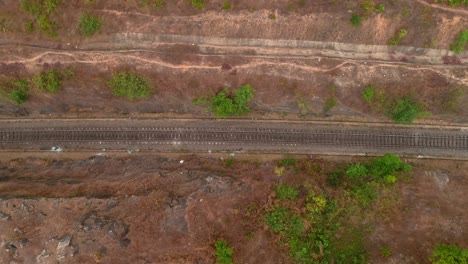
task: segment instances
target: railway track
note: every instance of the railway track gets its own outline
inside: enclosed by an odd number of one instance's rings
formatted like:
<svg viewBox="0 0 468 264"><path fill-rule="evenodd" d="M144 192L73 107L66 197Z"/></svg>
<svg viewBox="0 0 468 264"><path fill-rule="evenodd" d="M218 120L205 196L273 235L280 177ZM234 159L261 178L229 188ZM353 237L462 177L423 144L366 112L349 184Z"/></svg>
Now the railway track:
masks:
<svg viewBox="0 0 468 264"><path fill-rule="evenodd" d="M184 146L189 149L194 145L196 149L217 147L221 149L244 148L254 150L272 149L283 150L288 149L303 152L313 149L334 149L346 151L383 152L387 151L418 154L433 154L442 153L446 155L468 154L468 133L461 131L451 131L428 129L384 129L332 127L320 126L282 128L273 126L267 127L257 127L253 121L252 127L219 126L215 127L180 126L170 127L160 125L156 126L120 127L111 126L105 127L22 127L0 127L0 149L33 149L57 146L68 148L80 148L97 149L106 146L116 149L124 149L130 147L141 147L147 149L158 149L162 146Z"/></svg>

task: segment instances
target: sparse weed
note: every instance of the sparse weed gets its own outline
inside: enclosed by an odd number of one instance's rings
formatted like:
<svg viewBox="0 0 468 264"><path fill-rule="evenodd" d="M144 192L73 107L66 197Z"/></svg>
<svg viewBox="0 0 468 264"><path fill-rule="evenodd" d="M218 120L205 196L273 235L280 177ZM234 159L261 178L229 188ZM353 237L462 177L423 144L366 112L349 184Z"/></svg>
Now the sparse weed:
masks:
<svg viewBox="0 0 468 264"><path fill-rule="evenodd" d="M442 3L450 5L452 7L457 7L461 5L463 5L467 6L468 4L468 0L434 0L434 2L438 3Z"/></svg>
<svg viewBox="0 0 468 264"><path fill-rule="evenodd" d="M371 103L374 99L376 95L376 90L377 90L375 86L369 85L370 86L366 86L362 93L362 96L364 100L368 103Z"/></svg>
<svg viewBox="0 0 468 264"><path fill-rule="evenodd" d="M51 94L54 94L60 90L62 86L63 78L64 77L61 72L60 72L56 70L48 70L50 71L43 72L33 76L32 81L33 85L38 89L46 91Z"/></svg>
<svg viewBox="0 0 468 264"><path fill-rule="evenodd" d="M375 8L377 9L375 9L377 13L383 13L385 10L385 6L384 4L380 4Z"/></svg>
<svg viewBox="0 0 468 264"><path fill-rule="evenodd" d="M35 0L22 0L20 4L20 9L23 11L28 13L35 18L38 25L40 29L50 37L55 39L57 36L55 23L49 18L62 2L61 0L43 0L39 1Z"/></svg>

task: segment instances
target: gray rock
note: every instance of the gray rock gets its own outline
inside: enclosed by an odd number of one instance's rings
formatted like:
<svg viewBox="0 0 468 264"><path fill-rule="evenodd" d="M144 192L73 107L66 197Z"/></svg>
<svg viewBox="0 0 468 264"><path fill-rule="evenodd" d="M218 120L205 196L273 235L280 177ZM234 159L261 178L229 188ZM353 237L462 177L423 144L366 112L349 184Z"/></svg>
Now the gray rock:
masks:
<svg viewBox="0 0 468 264"><path fill-rule="evenodd" d="M4 246L6 250L7 251L13 254L15 254L17 249L17 247L13 244L10 242L11 243L6 243L6 245Z"/></svg>
<svg viewBox="0 0 468 264"><path fill-rule="evenodd" d="M11 216L6 214L2 212L0 212L0 220L9 221L11 220Z"/></svg>
<svg viewBox="0 0 468 264"><path fill-rule="evenodd" d="M42 254L40 254L36 257L36 261L39 263L40 263L43 261L41 260L50 256L50 255L45 249L40 253Z"/></svg>
<svg viewBox="0 0 468 264"><path fill-rule="evenodd" d="M65 248L66 247L70 245L71 240L73 236L68 234L68 235L63 236L60 240L57 247L57 251L64 250Z"/></svg>

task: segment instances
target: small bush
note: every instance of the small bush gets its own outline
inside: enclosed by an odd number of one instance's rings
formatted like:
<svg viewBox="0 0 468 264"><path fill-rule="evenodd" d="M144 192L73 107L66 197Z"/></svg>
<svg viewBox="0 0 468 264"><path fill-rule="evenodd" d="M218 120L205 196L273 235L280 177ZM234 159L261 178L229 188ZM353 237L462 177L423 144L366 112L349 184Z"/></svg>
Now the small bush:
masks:
<svg viewBox="0 0 468 264"><path fill-rule="evenodd" d="M367 14L372 14L374 12L375 8L375 4L374 0L366 0L361 3L361 5L362 7L366 13Z"/></svg>
<svg viewBox="0 0 468 264"><path fill-rule="evenodd" d="M430 261L434 264L468 264L468 249L466 249L452 245L448 245L438 244L435 248L431 257L430 256Z"/></svg>
<svg viewBox="0 0 468 264"><path fill-rule="evenodd" d="M465 48L465 47L468 42L468 30L462 30L457 37L450 47L450 50L457 53L461 53Z"/></svg>
<svg viewBox="0 0 468 264"><path fill-rule="evenodd" d="M324 109L323 108L324 113L326 113L332 109L332 108L336 106L337 102L335 98L334 97L330 97L325 100Z"/></svg>
<svg viewBox="0 0 468 264"><path fill-rule="evenodd" d="M392 254L392 252L390 248L388 247L382 247L380 250L380 255L385 258L387 258L391 256Z"/></svg>
<svg viewBox="0 0 468 264"><path fill-rule="evenodd" d="M25 24L25 31L30 33L34 31L34 23L32 22L28 22L26 23Z"/></svg>
<svg viewBox="0 0 468 264"><path fill-rule="evenodd" d="M52 14L58 7L62 1L60 0L43 0L39 1L35 0L22 0L20 4L20 9L28 13L35 18L40 29L50 37L55 39L57 36L55 25L50 18Z"/></svg>
<svg viewBox="0 0 468 264"><path fill-rule="evenodd" d="M144 99L149 97L152 92L152 88L147 80L140 76L136 74L128 72L123 72L114 74L112 78L108 84L112 89L112 93L116 96L125 97L130 100L140 99Z"/></svg>
<svg viewBox="0 0 468 264"><path fill-rule="evenodd" d="M361 22L361 17L359 15L355 14L353 14L351 18L351 23L352 25L357 27L360 26Z"/></svg>
<svg viewBox="0 0 468 264"><path fill-rule="evenodd" d="M227 245L226 241L222 240L218 240L215 244L215 254L217 258L217 263L220 264L232 264L233 262L232 257L233 253L233 249Z"/></svg>
<svg viewBox="0 0 468 264"><path fill-rule="evenodd" d="M59 71L55 70L50 70L36 75L32 78L32 82L35 87L41 90L44 90L51 94L54 94L60 90L62 86L62 81L63 77L61 73Z"/></svg>
<svg viewBox="0 0 468 264"><path fill-rule="evenodd" d="M203 9L205 6L205 1L203 0L193 0L191 1L192 7L202 10L200 9Z"/></svg>
<svg viewBox="0 0 468 264"><path fill-rule="evenodd" d="M419 103L411 97L407 96L399 99L396 99L393 103L390 110L390 117L397 123L404 124L408 124L413 122L417 118L425 116L429 113L425 111L425 110L422 104Z"/></svg>
<svg viewBox="0 0 468 264"><path fill-rule="evenodd" d="M278 186L275 191L276 193L276 197L280 200L282 201L287 200L295 200L298 196L298 191L294 188L286 184L281 184L283 185Z"/></svg>
<svg viewBox="0 0 468 264"><path fill-rule="evenodd" d="M453 89L449 90L445 96L443 96L442 102L442 106L444 111L453 112L458 112L460 109L462 102L463 97L465 93L463 89L461 88L455 88L457 89Z"/></svg>
<svg viewBox="0 0 468 264"><path fill-rule="evenodd" d="M229 10L233 7L232 6L231 2L227 1L228 2L224 2L223 5L222 9L225 10Z"/></svg>
<svg viewBox="0 0 468 264"><path fill-rule="evenodd" d="M161 9L165 7L166 5L166 4L165 0L155 0L153 4L153 7L157 9Z"/></svg>
<svg viewBox="0 0 468 264"><path fill-rule="evenodd" d="M203 105L208 107L216 116L221 117L235 116L245 114L249 112L250 110L248 103L253 99L255 90L254 88L247 84L236 89L233 94L229 94L227 88L221 91L211 98L202 97L195 99L193 103L196 105Z"/></svg>
<svg viewBox="0 0 468 264"><path fill-rule="evenodd" d="M401 160L398 156L386 153L383 157L376 158L372 161L368 167L369 174L375 178L383 178L388 175L392 175L398 171L408 172L412 169L410 165L403 162Z"/></svg>
<svg viewBox="0 0 468 264"><path fill-rule="evenodd" d="M378 194L377 188L375 186L372 182L365 182L354 186L353 187L350 191L351 196L353 197L364 207L369 205L377 198Z"/></svg>
<svg viewBox="0 0 468 264"><path fill-rule="evenodd" d="M395 36L390 39L388 43L391 45L400 45L402 39L408 34L408 30L404 29L400 29Z"/></svg>
<svg viewBox="0 0 468 264"><path fill-rule="evenodd" d="M79 23L80 33L84 36L91 36L95 34L100 30L101 26L101 20L99 16L92 15L86 12L81 15L81 17Z"/></svg>
<svg viewBox="0 0 468 264"><path fill-rule="evenodd" d="M376 12L379 13L383 13L385 10L385 5L383 4L379 4L376 8Z"/></svg>
<svg viewBox="0 0 468 264"><path fill-rule="evenodd" d="M363 90L362 95L363 99L368 103L370 103L374 100L376 93L376 87L372 86L368 86Z"/></svg>
<svg viewBox="0 0 468 264"><path fill-rule="evenodd" d="M368 172L367 168L365 166L358 163L356 164L350 165L346 171L346 173L349 177L354 178L361 178L367 176Z"/></svg>
<svg viewBox="0 0 468 264"><path fill-rule="evenodd" d="M8 95L9 99L10 99L15 103L18 105L25 103L29 94L29 90L25 89L18 88L10 91Z"/></svg>
<svg viewBox="0 0 468 264"><path fill-rule="evenodd" d="M286 158L281 160L280 159L279 163L281 166L289 168L296 168L297 166L297 160L293 158Z"/></svg>
<svg viewBox="0 0 468 264"><path fill-rule="evenodd" d="M447 4L451 6L451 7L455 7L465 4L463 5L468 5L468 0L434 0L434 2L438 2Z"/></svg>

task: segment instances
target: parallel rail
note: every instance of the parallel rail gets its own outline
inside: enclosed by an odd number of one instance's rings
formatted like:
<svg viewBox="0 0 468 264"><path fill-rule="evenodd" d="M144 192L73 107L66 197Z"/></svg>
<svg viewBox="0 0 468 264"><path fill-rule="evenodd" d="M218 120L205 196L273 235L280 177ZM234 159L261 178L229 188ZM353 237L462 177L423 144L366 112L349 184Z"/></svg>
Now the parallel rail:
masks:
<svg viewBox="0 0 468 264"><path fill-rule="evenodd" d="M436 132L432 131L426 132L403 131L391 132L379 130L352 130L339 128L335 129L290 129L236 128L192 128L182 127L178 128L156 127L120 128L100 127L102 128L43 128L39 129L25 128L18 129L12 128L0 128L0 148L8 148L12 146L37 144L62 145L111 144L117 145L140 144L170 144L203 145L267 145L271 146L294 145L306 147L311 146L326 146L344 148L356 147L374 149L383 149L387 148L400 149L462 151L468 152L468 133L449 133L441 131Z"/></svg>

